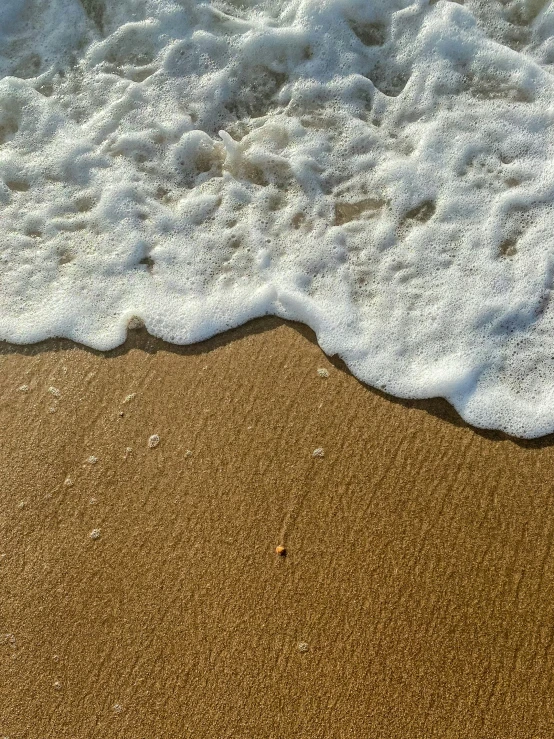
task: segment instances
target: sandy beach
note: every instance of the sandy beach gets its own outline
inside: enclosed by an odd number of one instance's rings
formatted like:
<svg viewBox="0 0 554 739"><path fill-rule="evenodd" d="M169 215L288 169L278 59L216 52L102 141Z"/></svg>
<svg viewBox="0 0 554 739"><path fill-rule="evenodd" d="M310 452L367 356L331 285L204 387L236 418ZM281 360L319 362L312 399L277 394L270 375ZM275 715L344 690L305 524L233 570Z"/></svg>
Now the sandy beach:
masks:
<svg viewBox="0 0 554 739"><path fill-rule="evenodd" d="M527 443L467 427L444 401L407 402L391 399L360 384L340 363L324 356L308 328L265 318L197 346L178 348L134 330L125 346L104 355L63 341L0 349L1 440L0 598L0 736L12 739L87 739L222 738L543 739L553 736L554 541L552 438Z"/></svg>

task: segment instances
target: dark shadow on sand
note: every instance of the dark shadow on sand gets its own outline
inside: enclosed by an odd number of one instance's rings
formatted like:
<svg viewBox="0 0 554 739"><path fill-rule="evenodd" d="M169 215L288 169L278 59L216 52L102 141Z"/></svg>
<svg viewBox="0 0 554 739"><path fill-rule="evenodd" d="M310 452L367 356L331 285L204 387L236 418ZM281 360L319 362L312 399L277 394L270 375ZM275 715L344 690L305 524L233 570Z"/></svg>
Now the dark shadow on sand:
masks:
<svg viewBox="0 0 554 739"><path fill-rule="evenodd" d="M0 342L0 356L10 354L19 354L23 356L35 356L45 352L67 350L78 348L96 356L103 356L108 359L121 356L132 350L137 350L152 354L163 351L183 356L196 356L204 354L243 338L279 328L285 324L292 328L313 344L318 346L315 333L308 327L303 324L285 320L272 316L255 319L237 328L232 329L201 342L189 345L177 345L168 343L151 335L144 329L130 330L124 343L114 349L104 352L79 344L68 339L50 339L30 345L22 345ZM554 446L554 433L535 439L521 439L499 431L476 428L466 423L452 406L443 398L433 398L421 400L397 398L363 383L354 377L367 391L387 401L409 409L416 409L430 414L443 421L458 427L469 429L474 433L492 442L512 443L522 448L531 449L541 449ZM344 362L337 356L327 357L335 368L348 375L353 376Z"/></svg>

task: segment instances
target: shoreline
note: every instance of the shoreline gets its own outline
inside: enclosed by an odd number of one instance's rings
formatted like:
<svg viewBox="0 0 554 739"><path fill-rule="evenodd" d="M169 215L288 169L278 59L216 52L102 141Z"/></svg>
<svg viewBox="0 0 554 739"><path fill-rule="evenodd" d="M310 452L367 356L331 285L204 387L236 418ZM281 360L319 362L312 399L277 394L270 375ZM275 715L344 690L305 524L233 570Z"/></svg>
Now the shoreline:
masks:
<svg viewBox="0 0 554 739"><path fill-rule="evenodd" d="M129 328L126 340L117 347L107 350L100 350L64 337L56 337L43 340L30 344L16 344L0 340L0 358L12 354L30 357L54 351L81 351L87 354L108 359L114 359L136 349L150 353L162 351L186 357L207 354L228 344L257 334L288 327L295 331L318 349L322 357L336 369L351 378L368 392L382 399L407 409L425 412L453 425L471 429L477 434L491 441L510 441L524 448L533 449L554 446L554 432L536 437L518 437L501 430L475 426L466 421L449 401L445 397L407 398L394 395L366 383L354 375L343 360L337 355L327 356L320 347L314 331L306 324L269 315L249 320L240 326L218 333L207 339L189 344L174 344L148 333L143 326Z"/></svg>

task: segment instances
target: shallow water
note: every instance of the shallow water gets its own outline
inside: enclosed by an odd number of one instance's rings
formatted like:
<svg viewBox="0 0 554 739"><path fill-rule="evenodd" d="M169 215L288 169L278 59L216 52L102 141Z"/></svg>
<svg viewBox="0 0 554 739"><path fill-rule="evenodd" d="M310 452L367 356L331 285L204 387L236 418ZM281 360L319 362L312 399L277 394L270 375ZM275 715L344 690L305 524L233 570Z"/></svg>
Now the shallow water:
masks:
<svg viewBox="0 0 554 739"><path fill-rule="evenodd" d="M445 396L470 423L534 437L554 430L554 313L550 298L554 276L554 104L554 9L545 0L469 0L464 3L445 0L289 0L196 2L189 0L3 0L0 19L0 338L21 343L62 335L104 350L123 342L130 319L141 318L150 332L174 343L192 343L267 312L310 324L325 352L340 354L358 378L394 394L409 397Z"/></svg>

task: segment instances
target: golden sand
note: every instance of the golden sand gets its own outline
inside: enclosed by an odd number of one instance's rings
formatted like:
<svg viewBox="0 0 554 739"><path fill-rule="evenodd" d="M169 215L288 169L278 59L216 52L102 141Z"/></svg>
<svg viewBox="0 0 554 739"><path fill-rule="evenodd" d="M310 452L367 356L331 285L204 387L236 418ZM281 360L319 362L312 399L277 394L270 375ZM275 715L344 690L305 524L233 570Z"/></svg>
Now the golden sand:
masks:
<svg viewBox="0 0 554 739"><path fill-rule="evenodd" d="M4 346L0 354L1 485L0 490L0 738L107 739L308 739L353 737L363 739L546 739L554 736L554 551L554 453L551 439L525 443L467 427L443 401L399 402L370 390L321 353L308 329L267 318L195 347L170 347L137 330L123 348L104 355L60 341L25 348Z"/></svg>

